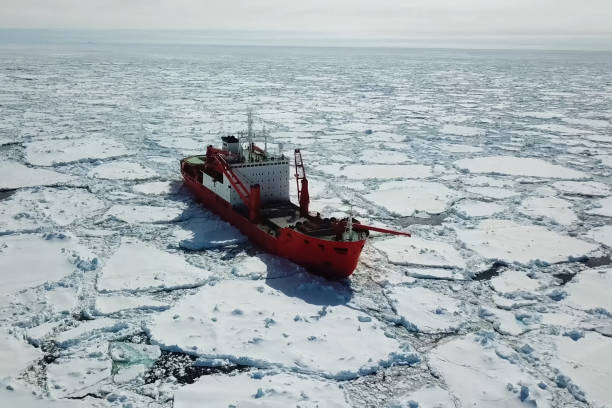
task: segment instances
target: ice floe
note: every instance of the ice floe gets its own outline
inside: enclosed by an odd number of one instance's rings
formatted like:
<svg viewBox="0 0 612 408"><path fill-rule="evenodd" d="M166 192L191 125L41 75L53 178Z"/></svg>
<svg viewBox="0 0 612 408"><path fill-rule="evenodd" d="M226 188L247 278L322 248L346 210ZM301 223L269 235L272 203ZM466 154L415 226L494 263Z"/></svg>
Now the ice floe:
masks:
<svg viewBox="0 0 612 408"><path fill-rule="evenodd" d="M474 127L459 125L450 124L446 124L441 127L440 132L443 133L455 135L469 137L482 136L486 133L483 129Z"/></svg>
<svg viewBox="0 0 612 408"><path fill-rule="evenodd" d="M487 186L480 186L476 187L467 187L466 191L470 193L476 194L480 196L487 197L491 199L504 199L515 196L519 195L519 193L515 191L504 188L495 187Z"/></svg>
<svg viewBox="0 0 612 408"><path fill-rule="evenodd" d="M111 374L111 360L107 358L91 357L74 358L68 357L62 357L47 366L47 378L50 396L57 398L76 397L81 397L91 393L96 393L99 388L102 381L109 378Z"/></svg>
<svg viewBox="0 0 612 408"><path fill-rule="evenodd" d="M452 408L456 407L456 402L450 393L446 390L440 387L433 385L426 386L394 398L389 404L389 408Z"/></svg>
<svg viewBox="0 0 612 408"><path fill-rule="evenodd" d="M118 204L113 206L107 211L106 216L128 223L162 223L176 221L180 217L184 210L183 208L168 206L161 206Z"/></svg>
<svg viewBox="0 0 612 408"><path fill-rule="evenodd" d="M443 150L448 152L455 153L477 153L482 151L484 150L480 147L473 146L469 145L455 144L442 144L438 147Z"/></svg>
<svg viewBox="0 0 612 408"><path fill-rule="evenodd" d="M126 323L121 321L108 318L99 318L99 319L83 321L77 326L62 332L57 335L55 339L56 343L63 347L67 347L85 338L89 338L101 332L116 332L127 327Z"/></svg>
<svg viewBox="0 0 612 408"><path fill-rule="evenodd" d="M136 192L148 195L168 195L175 194L179 191L182 186L182 183L175 181L159 181L157 182L150 182L138 184L132 187L135 192Z"/></svg>
<svg viewBox="0 0 612 408"><path fill-rule="evenodd" d="M397 236L387 239L374 241L372 245L378 249L385 253L390 263L401 265L418 265L432 267L465 268L466 264L460 253L449 244L443 242L427 240L416 237L403 237Z"/></svg>
<svg viewBox="0 0 612 408"><path fill-rule="evenodd" d="M386 291L386 295L390 302L394 310L400 318L402 323L408 330L429 333L438 333L455 332L464 324L466 319L461 313L461 303L459 300L423 287L415 287L397 286Z"/></svg>
<svg viewBox="0 0 612 408"><path fill-rule="evenodd" d="M0 236L0 283L0 294L7 294L43 284L43 283L56 281L80 269L96 268L97 258L89 250L77 244L75 238L60 234L48 234L44 235L28 234Z"/></svg>
<svg viewBox="0 0 612 408"><path fill-rule="evenodd" d="M169 307L167 303L161 302L145 295L140 294L133 296L101 295L96 298L95 303L95 311L100 314L105 315L112 314L124 310L137 309L154 310L158 311L167 309Z"/></svg>
<svg viewBox="0 0 612 408"><path fill-rule="evenodd" d="M571 203L562 199L554 197L527 197L521 204L520 211L529 216L537 218L540 217L547 217L553 220L560 225L568 225L575 222L579 219L571 208Z"/></svg>
<svg viewBox="0 0 612 408"><path fill-rule="evenodd" d="M398 341L385 335L384 325L374 317L364 321L358 320L360 312L342 305L330 306L310 303L297 296L289 296L258 281L243 281L225 281L201 288L197 294L184 298L169 310L154 317L149 329L152 340L167 349L179 350L211 359L224 358L236 364L245 364L260 367L283 367L292 371L316 373L331 378L352 378L395 363L415 362L415 354L402 348ZM317 284L299 283L296 277L275 280L275 285L283 286L283 279L303 295L320 297L325 294L325 288Z"/></svg>
<svg viewBox="0 0 612 408"><path fill-rule="evenodd" d="M200 286L210 278L210 272L191 265L180 255L167 252L141 242L127 239L123 239L120 246L105 263L99 274L97 286L100 291L112 291L131 290L129 291Z"/></svg>
<svg viewBox="0 0 612 408"><path fill-rule="evenodd" d="M88 172L88 177L113 180L144 180L153 178L157 176L156 172L138 163L126 161L113 161L96 166Z"/></svg>
<svg viewBox="0 0 612 408"><path fill-rule="evenodd" d="M30 142L25 144L25 158L30 164L44 166L48 166L85 160L98 159L103 159L128 155L130 152L121 144L111 139L99 138L83 138L79 139L49 139Z"/></svg>
<svg viewBox="0 0 612 408"><path fill-rule="evenodd" d="M565 179L585 179L589 177L586 173L550 163L541 159L516 157L512 156L488 156L484 157L462 159L455 162L455 166L473 173L507 174L507 175Z"/></svg>
<svg viewBox="0 0 612 408"><path fill-rule="evenodd" d="M500 275L493 277L490 282L493 289L498 293L505 294L520 291L530 292L538 288L540 285L539 280L530 278L525 272L513 269L508 269L503 271Z"/></svg>
<svg viewBox="0 0 612 408"><path fill-rule="evenodd" d="M246 236L242 235L239 231L228 223L212 215L211 218L198 217L189 219L178 224L171 238L174 246L190 250L198 250L235 245L247 241Z"/></svg>
<svg viewBox="0 0 612 408"><path fill-rule="evenodd" d="M403 181L394 181L383 183L378 188L363 196L367 200L386 209L388 211L403 216L411 216L417 211L421 211L433 214L443 213L448 207L452 201L458 197L457 193L440 183L419 181L415 180L405 180Z"/></svg>
<svg viewBox="0 0 612 408"><path fill-rule="evenodd" d="M475 218L488 217L493 215L504 211L505 207L501 205L495 203L483 201L471 200L462 200L454 205L453 208L460 216L467 218Z"/></svg>
<svg viewBox="0 0 612 408"><path fill-rule="evenodd" d="M0 344L3 344L0 348L0 360L3 364L0 364L0 380L9 377L15 378L32 363L41 358L43 354L39 349L34 347L22 340L16 338L14 334L10 333L5 329L0 329Z"/></svg>
<svg viewBox="0 0 612 408"><path fill-rule="evenodd" d="M404 178L411 179L426 178L432 175L431 167L424 165L396 165L373 164L369 165L348 165L343 167L339 167L335 165L328 165L318 166L318 169L326 173L336 176L343 176L352 179L389 179Z"/></svg>
<svg viewBox="0 0 612 408"><path fill-rule="evenodd" d="M595 207L590 210L586 211L587 214L603 216L608 217L612 217L612 197L606 197L595 201Z"/></svg>
<svg viewBox="0 0 612 408"><path fill-rule="evenodd" d="M589 232L589 236L594 240L603 244L609 247L612 247L612 225L607 225L603 226L594 228Z"/></svg>
<svg viewBox="0 0 612 408"><path fill-rule="evenodd" d="M240 373L233 375L218 375L204 376L193 384L187 385L179 389L174 396L174 408L193 408L202 406L202 401L206 401L206 406L213 407L274 407L283 408L291 406L302 407L329 407L333 408L350 407L340 385L326 380L284 373L265 375L259 375L255 373Z"/></svg>
<svg viewBox="0 0 612 408"><path fill-rule="evenodd" d="M527 406L550 407L552 398L549 391L537 385L545 378L536 378L526 370L502 357L505 353L497 353L494 341L472 334L456 338L435 347L430 354L429 365L440 374L445 381L450 392L461 401L461 406L474 406L489 407L494 400L494 406L507 408L514 407L520 408Z"/></svg>
<svg viewBox="0 0 612 408"><path fill-rule="evenodd" d="M550 338L556 348L556 354L549 363L560 371L567 378L559 378L559 382L567 387L571 384L577 385L579 389L571 389L572 394L579 399L591 402L596 406L610 406L612 402L612 389L610 385L610 379L612 375L612 338L603 336L597 333L588 331L583 336L573 339L569 336L558 336Z"/></svg>
<svg viewBox="0 0 612 408"><path fill-rule="evenodd" d="M607 196L611 194L609 186L603 183L594 181L559 181L552 184L553 187L566 194L573 195L596 196Z"/></svg>
<svg viewBox="0 0 612 408"><path fill-rule="evenodd" d="M521 225L509 220L483 220L475 229L457 229L457 236L465 245L485 258L499 260L505 262L527 264L532 262L557 263L584 256L599 246L552 231L541 226L531 225Z"/></svg>
<svg viewBox="0 0 612 408"><path fill-rule="evenodd" d="M12 161L3 161L0 165L0 190L39 186L63 185L75 179L74 177L51 170L28 167L22 164Z"/></svg>
<svg viewBox="0 0 612 408"><path fill-rule="evenodd" d="M573 308L584 310L604 310L608 313L612 314L612 297L610 293L612 289L612 269L608 268L603 268L599 269L587 269L577 274L565 287L568 296L563 300Z"/></svg>
<svg viewBox="0 0 612 408"><path fill-rule="evenodd" d="M35 231L51 223L60 226L66 226L77 220L94 215L99 211L105 208L105 204L94 195L83 189L44 188L39 190L22 190L18 191L8 199L0 202L0 231ZM69 201L70 205L66 205Z"/></svg>
<svg viewBox="0 0 612 408"><path fill-rule="evenodd" d="M360 155L359 159L363 161L368 163L387 164L395 164L404 162L408 161L408 156L404 153L396 151L382 150L366 150Z"/></svg>

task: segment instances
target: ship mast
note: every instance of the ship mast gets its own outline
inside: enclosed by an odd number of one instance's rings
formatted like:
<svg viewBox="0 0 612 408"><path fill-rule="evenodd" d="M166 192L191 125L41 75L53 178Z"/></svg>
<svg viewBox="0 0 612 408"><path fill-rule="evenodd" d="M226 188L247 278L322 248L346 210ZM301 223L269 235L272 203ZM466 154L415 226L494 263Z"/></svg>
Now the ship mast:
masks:
<svg viewBox="0 0 612 408"><path fill-rule="evenodd" d="M251 159L251 154L253 147L252 137L253 135L253 119L252 110L249 106L247 109L247 130L248 152L248 160L250 163Z"/></svg>

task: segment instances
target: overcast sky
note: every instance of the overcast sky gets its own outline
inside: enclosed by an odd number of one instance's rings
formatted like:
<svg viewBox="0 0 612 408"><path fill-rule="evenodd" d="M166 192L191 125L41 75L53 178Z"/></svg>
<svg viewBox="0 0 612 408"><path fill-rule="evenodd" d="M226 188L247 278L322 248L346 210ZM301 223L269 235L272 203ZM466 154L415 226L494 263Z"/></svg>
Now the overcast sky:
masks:
<svg viewBox="0 0 612 408"><path fill-rule="evenodd" d="M574 34L612 34L612 0L298 0L40 0L0 0L0 28L101 28L239 30L289 31L326 34L350 37L376 36L437 35L461 34L478 35L505 34L553 35Z"/></svg>

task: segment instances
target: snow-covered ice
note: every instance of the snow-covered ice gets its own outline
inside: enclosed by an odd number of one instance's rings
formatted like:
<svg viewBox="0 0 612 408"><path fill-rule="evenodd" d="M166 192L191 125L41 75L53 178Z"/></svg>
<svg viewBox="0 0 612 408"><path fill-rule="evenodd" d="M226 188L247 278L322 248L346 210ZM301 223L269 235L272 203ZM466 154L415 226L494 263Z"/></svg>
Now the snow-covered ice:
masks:
<svg viewBox="0 0 612 408"><path fill-rule="evenodd" d="M59 234L21 234L0 236L0 293L4 295L40 285L46 282L53 282L73 273L81 267L89 268L97 263L97 258L88 250L77 243L75 238L67 235Z"/></svg>
<svg viewBox="0 0 612 408"><path fill-rule="evenodd" d="M470 333L470 335L455 338L436 347L430 354L429 365L442 375L452 394L458 398L462 406L489 407L493 401L496 407L523 407L527 406L552 407L550 391L537 386L544 378L535 377L526 370L502 357L496 351L495 342Z"/></svg>
<svg viewBox="0 0 612 408"><path fill-rule="evenodd" d="M612 269L608 268L601 269L588 269L581 272L566 285L567 297L563 300L573 308L585 310L604 310L608 313L612 314L612 296L609 295L612 288Z"/></svg>
<svg viewBox="0 0 612 408"><path fill-rule="evenodd" d="M179 207L163 206L140 205L118 204L113 206L107 211L106 216L128 223L161 223L174 221L178 219L183 212L183 209Z"/></svg>
<svg viewBox="0 0 612 408"><path fill-rule="evenodd" d="M153 341L166 349L183 351L211 359L224 358L236 364L246 364L261 367L276 367L304 373L314 373L331 378L352 378L395 363L415 362L417 358L412 351L404 350L398 341L385 335L384 324L375 318L360 321L359 312L343 305L332 306L312 304L296 296L290 296L259 281L233 281L229 280L201 288L198 293L183 299L169 310L154 317L149 330ZM313 296L326 289L317 285L303 285L296 288L306 295ZM297 278L289 277L287 283Z"/></svg>
<svg viewBox="0 0 612 408"><path fill-rule="evenodd" d="M465 316L462 316L461 309L461 302L451 297L423 287L413 287L400 286L390 289L386 294L400 319L402 324L409 330L427 333L440 333L457 331L465 322Z"/></svg>
<svg viewBox="0 0 612 408"><path fill-rule="evenodd" d="M432 173L430 167L425 165L397 165L375 164L369 165L349 165L339 168L335 166L319 166L319 169L332 176L343 176L352 179L394 179L398 178L417 179L430 177Z"/></svg>
<svg viewBox="0 0 612 408"><path fill-rule="evenodd" d="M574 195L595 196L607 196L611 194L610 187L604 183L592 181L559 181L552 184L553 187L566 194Z"/></svg>
<svg viewBox="0 0 612 408"><path fill-rule="evenodd" d="M520 291L530 292L538 288L539 284L538 280L530 278L525 272L514 269L507 269L497 276L492 278L490 282L492 287L496 292L504 294Z"/></svg>
<svg viewBox="0 0 612 408"><path fill-rule="evenodd" d="M584 336L575 340L568 336L557 336L551 339L554 343L557 353L550 364L561 371L562 375L568 376L572 383L577 385L584 394L587 401L592 402L596 406L610 406L612 402L612 389L610 385L610 376L612 376L612 356L610 352L612 348L612 338L603 336L594 332L585 332Z"/></svg>
<svg viewBox="0 0 612 408"><path fill-rule="evenodd" d="M50 166L58 164L74 162L83 160L102 159L128 155L129 151L121 144L111 139L97 138L81 138L79 139L49 139L30 142L25 145L25 157L28 163L41 166Z"/></svg>
<svg viewBox="0 0 612 408"><path fill-rule="evenodd" d="M475 229L457 229L457 236L465 245L485 258L504 261L510 263L528 264L532 262L557 263L584 256L596 249L597 245L561 234L536 225L525 225L507 220L484 220Z"/></svg>
<svg viewBox="0 0 612 408"><path fill-rule="evenodd" d="M193 384L182 387L174 396L174 408L192 408L201 406L202 401L206 401L206 406L219 408L232 406L241 407L274 407L283 408L291 406L308 407L329 407L333 408L350 407L343 391L339 384L320 379L284 373L259 376L249 373L241 373L234 375L216 375L204 377Z"/></svg>
<svg viewBox="0 0 612 408"><path fill-rule="evenodd" d="M383 252L391 263L401 265L418 265L430 267L465 268L466 264L462 256L457 250L447 243L422 239L414 236L409 238L398 236L373 242L373 246Z"/></svg>
<svg viewBox="0 0 612 408"><path fill-rule="evenodd" d="M594 240L603 244L609 247L612 247L612 225L605 225L603 226L594 228L589 232L589 236Z"/></svg>
<svg viewBox="0 0 612 408"><path fill-rule="evenodd" d="M589 177L586 173L550 163L540 159L509 156L489 156L457 160L455 166L473 173L504 174L518 176L529 176L547 178L572 179L585 179Z"/></svg>
<svg viewBox="0 0 612 408"><path fill-rule="evenodd" d="M475 218L488 217L493 215L499 213L503 212L506 208L501 205L491 202L472 200L462 200L454 205L453 208L455 211L463 217L470 218Z"/></svg>
<svg viewBox="0 0 612 408"><path fill-rule="evenodd" d="M55 33L52 47L47 40L23 47L0 41L0 117L0 401L1 407L140 407L239 406L468 407L612 407L610 361L612 327L610 286L612 131L610 91L612 56L598 53L402 49L175 46L166 34L154 47L123 41L119 48L110 41L61 41L62 33ZM203 154L207 145L220 146L219 136L246 130L246 107L253 107L255 140L261 147L263 124L269 131L267 150L293 157L293 149L302 149L310 190L310 209L326 217L345 217L350 209L362 223L411 232L412 239L372 233L353 276L338 282L325 281L288 260L264 252L228 223L203 207L182 184L179 161L184 155ZM291 169L292 201L297 200Z"/></svg>
<svg viewBox="0 0 612 408"><path fill-rule="evenodd" d="M612 197L607 197L598 200L594 202L596 206L590 210L586 211L587 214L596 215L607 217L612 217Z"/></svg>
<svg viewBox="0 0 612 408"><path fill-rule="evenodd" d="M552 197L529 197L521 203L521 212L531 217L547 217L562 225L568 225L578 220L578 218L571 208L571 203L563 199Z"/></svg>
<svg viewBox="0 0 612 408"><path fill-rule="evenodd" d="M89 177L101 179L118 180L141 180L150 179L156 177L157 173L149 168L142 165L143 164L126 161L112 161L107 163L101 164L93 168L88 174Z"/></svg>
<svg viewBox="0 0 612 408"><path fill-rule="evenodd" d="M105 260L97 281L97 288L102 291L120 291L124 290L137 291L165 288L193 287L201 285L210 279L211 275L209 271L194 266L188 263L181 255L164 251L139 241L124 239L118 249L113 253L109 259Z"/></svg>
<svg viewBox="0 0 612 408"><path fill-rule="evenodd" d="M20 163L12 161L3 161L0 165L0 190L9 189L14 189L26 187L53 185L60 185L68 183L74 179L72 176L47 169L40 169L26 166Z"/></svg>
<svg viewBox="0 0 612 408"><path fill-rule="evenodd" d="M134 309L157 310L164 310L168 308L168 304L154 299L149 296L139 294L139 295L128 296L106 295L101 295L96 298L95 303L95 309L99 314L106 315L118 312L118 311Z"/></svg>
<svg viewBox="0 0 612 408"><path fill-rule="evenodd" d="M457 198L457 194L442 184L437 183L413 180L407 180L403 181L382 183L377 190L372 191L364 196L365 199L384 208L389 212L403 216L409 216L413 215L415 211L421 211L433 214L443 213L448 207L453 199Z"/></svg>
<svg viewBox="0 0 612 408"><path fill-rule="evenodd" d="M22 339L17 338L14 334L9 333L6 329L0 329L0 344L3 344L0 348L0 360L3 364L0 364L0 380L9 377L17 377L21 371L25 370L27 366L33 363L42 357L40 349L35 348Z"/></svg>
<svg viewBox="0 0 612 408"><path fill-rule="evenodd" d="M165 195L176 194L182 186L182 183L178 181L158 181L154 182L149 182L138 184L132 187L135 192L136 192L148 195Z"/></svg>

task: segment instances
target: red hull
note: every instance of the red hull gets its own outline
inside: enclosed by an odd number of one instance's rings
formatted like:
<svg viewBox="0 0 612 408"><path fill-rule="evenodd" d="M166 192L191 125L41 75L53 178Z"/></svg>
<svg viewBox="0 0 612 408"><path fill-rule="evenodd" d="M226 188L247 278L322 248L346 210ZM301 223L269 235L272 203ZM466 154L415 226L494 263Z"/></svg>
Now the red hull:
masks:
<svg viewBox="0 0 612 408"><path fill-rule="evenodd" d="M323 240L315 237L309 236L290 228L281 228L277 237L267 233L232 208L230 204L183 172L184 183L206 207L210 209L239 230L253 242L268 252L288 259L316 273L331 279L342 279L352 274L357 265L365 240L346 242Z"/></svg>

